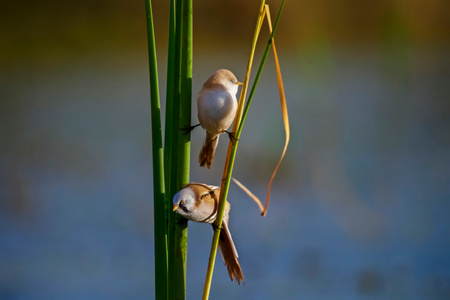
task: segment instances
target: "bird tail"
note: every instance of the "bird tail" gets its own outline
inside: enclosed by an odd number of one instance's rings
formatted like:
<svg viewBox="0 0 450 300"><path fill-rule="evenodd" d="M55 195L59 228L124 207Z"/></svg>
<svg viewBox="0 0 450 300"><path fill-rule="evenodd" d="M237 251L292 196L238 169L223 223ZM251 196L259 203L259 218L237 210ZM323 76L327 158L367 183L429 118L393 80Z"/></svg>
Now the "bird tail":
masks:
<svg viewBox="0 0 450 300"><path fill-rule="evenodd" d="M228 271L230 277L233 282L234 277L238 282L239 286L241 281L245 284L244 279L240 265L238 259L238 254L231 236L228 226L227 222L223 221L222 224L222 229L220 232L219 242L219 246L220 252Z"/></svg>
<svg viewBox="0 0 450 300"><path fill-rule="evenodd" d="M198 160L200 164L201 167L206 166L209 170L214 160L215 150L217 146L219 138L219 135L214 135L207 132L205 141L199 155Z"/></svg>

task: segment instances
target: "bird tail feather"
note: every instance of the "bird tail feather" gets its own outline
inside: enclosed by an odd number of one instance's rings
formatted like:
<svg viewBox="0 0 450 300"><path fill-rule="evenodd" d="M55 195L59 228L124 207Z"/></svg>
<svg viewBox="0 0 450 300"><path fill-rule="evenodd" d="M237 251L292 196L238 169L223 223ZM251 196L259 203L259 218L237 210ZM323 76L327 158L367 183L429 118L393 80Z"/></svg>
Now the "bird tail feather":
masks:
<svg viewBox="0 0 450 300"><path fill-rule="evenodd" d="M238 259L238 254L229 230L227 222L222 222L222 230L220 231L219 244L219 248L220 252L228 271L228 273L232 281L235 277L238 282L239 286L241 281L245 284L244 278L242 272Z"/></svg>
<svg viewBox="0 0 450 300"><path fill-rule="evenodd" d="M207 132L206 138L202 148L199 155L198 160L200 164L201 168L202 167L206 166L209 170L212 165L214 160L215 151L218 143L219 137L219 135L214 135Z"/></svg>

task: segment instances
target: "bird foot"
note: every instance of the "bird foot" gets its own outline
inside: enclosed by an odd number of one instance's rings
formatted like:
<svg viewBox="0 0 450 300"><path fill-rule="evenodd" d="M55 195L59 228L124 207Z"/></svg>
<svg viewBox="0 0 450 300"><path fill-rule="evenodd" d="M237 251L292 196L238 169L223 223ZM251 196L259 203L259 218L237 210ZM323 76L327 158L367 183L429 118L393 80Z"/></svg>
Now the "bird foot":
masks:
<svg viewBox="0 0 450 300"><path fill-rule="evenodd" d="M234 142L240 140L236 138L234 132L231 132L224 130L223 133L227 133L230 140L230 141L234 143Z"/></svg>
<svg viewBox="0 0 450 300"><path fill-rule="evenodd" d="M189 134L192 130L201 125L202 124L198 124L196 125L195 125L183 128L180 128L181 132L182 130L184 134Z"/></svg>
<svg viewBox="0 0 450 300"><path fill-rule="evenodd" d="M213 228L216 229L222 230L224 228L223 224L222 226L218 226L214 223L212 223Z"/></svg>

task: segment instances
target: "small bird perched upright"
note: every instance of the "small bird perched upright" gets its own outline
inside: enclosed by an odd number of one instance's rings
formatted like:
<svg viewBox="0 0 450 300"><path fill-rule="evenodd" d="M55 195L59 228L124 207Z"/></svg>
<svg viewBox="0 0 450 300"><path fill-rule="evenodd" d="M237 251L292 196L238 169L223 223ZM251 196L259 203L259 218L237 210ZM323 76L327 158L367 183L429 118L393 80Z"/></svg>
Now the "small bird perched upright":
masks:
<svg viewBox="0 0 450 300"><path fill-rule="evenodd" d="M173 210L187 219L192 221L213 224L216 219L219 204L220 188L216 186L212 186L200 183L189 183L173 197ZM222 225L222 230L220 231L219 244L220 252L232 281L235 277L239 284L245 281L242 272L238 259L238 254L231 236L228 226L230 204L227 202L225 206Z"/></svg>
<svg viewBox="0 0 450 300"><path fill-rule="evenodd" d="M198 109L198 117L200 124L206 131L206 137L203 147L200 152L198 159L201 167L205 166L209 169L213 163L215 151L218 141L219 135L225 133L232 123L235 117L237 108L237 102L236 95L238 90L238 86L242 85L231 71L224 69L219 69L204 83L202 88L199 93L197 101Z"/></svg>

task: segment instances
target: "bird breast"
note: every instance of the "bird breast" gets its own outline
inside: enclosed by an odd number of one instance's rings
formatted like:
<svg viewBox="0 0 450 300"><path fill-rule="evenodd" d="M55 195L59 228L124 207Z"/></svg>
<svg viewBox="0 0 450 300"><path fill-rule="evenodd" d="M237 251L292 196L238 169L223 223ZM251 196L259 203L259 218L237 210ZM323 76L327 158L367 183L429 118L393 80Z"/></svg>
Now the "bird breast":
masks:
<svg viewBox="0 0 450 300"><path fill-rule="evenodd" d="M219 133L229 128L233 121L237 110L237 103L236 96L232 94L227 90L216 90L206 89L199 94L198 101L198 118L203 128L210 133Z"/></svg>
<svg viewBox="0 0 450 300"><path fill-rule="evenodd" d="M217 192L214 198L209 197L204 200L199 201L195 210L191 212L189 217L186 218L196 222L208 223L212 223L216 220L218 208L218 202L219 192ZM225 205L223 219L224 222L228 223L230 207L230 203L227 201Z"/></svg>

